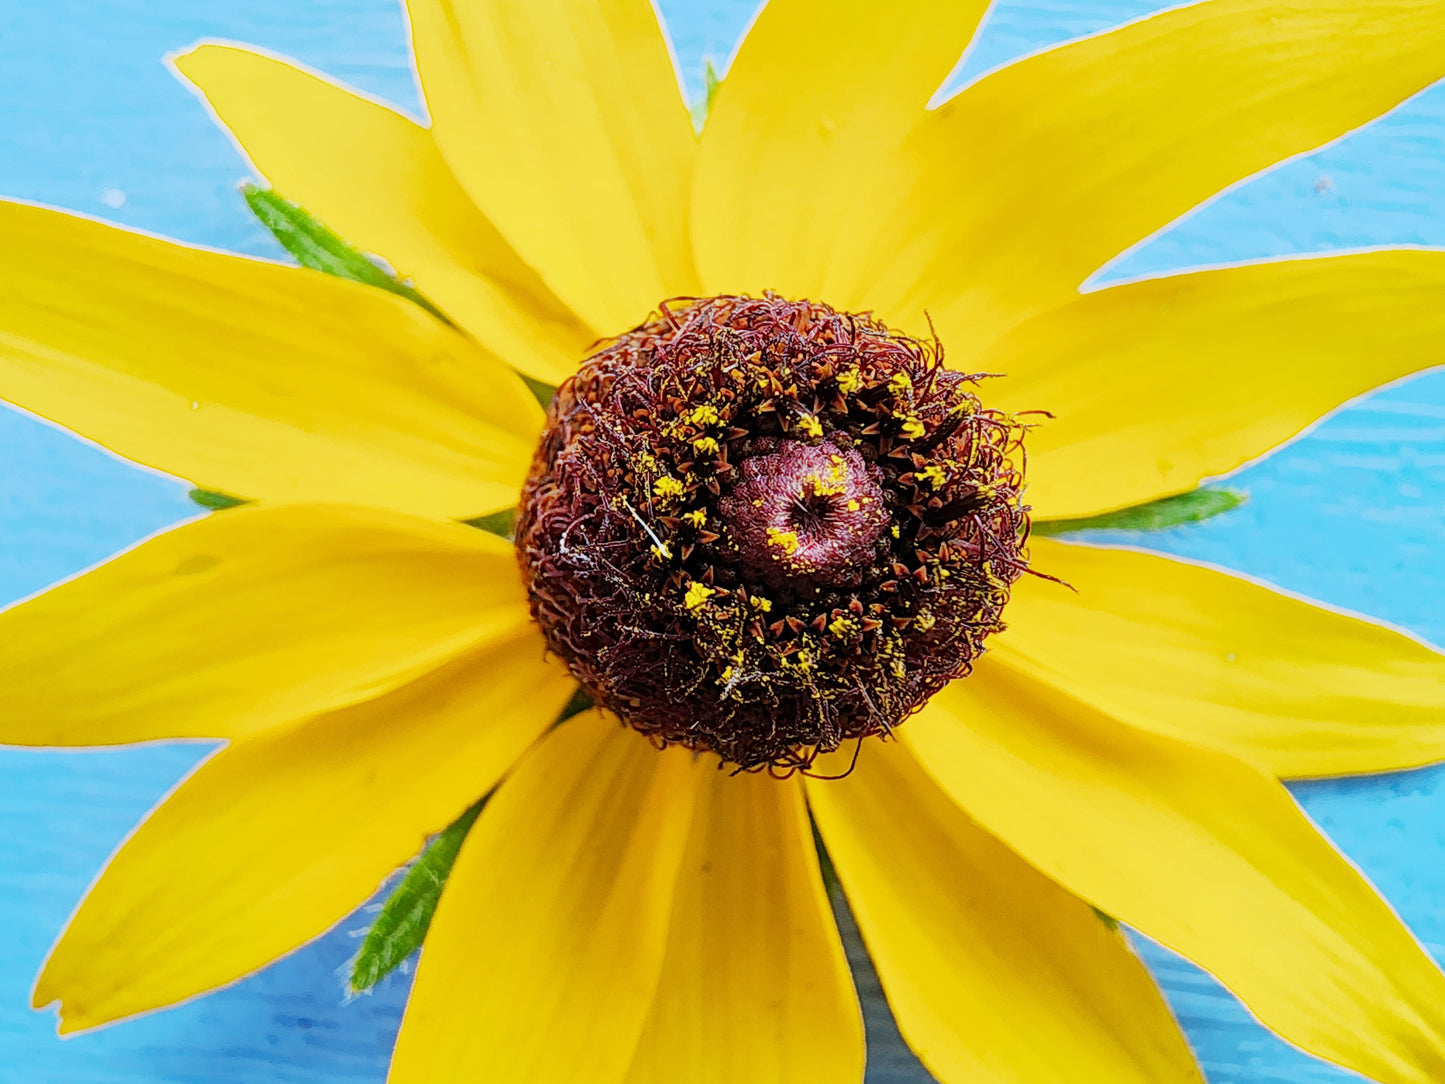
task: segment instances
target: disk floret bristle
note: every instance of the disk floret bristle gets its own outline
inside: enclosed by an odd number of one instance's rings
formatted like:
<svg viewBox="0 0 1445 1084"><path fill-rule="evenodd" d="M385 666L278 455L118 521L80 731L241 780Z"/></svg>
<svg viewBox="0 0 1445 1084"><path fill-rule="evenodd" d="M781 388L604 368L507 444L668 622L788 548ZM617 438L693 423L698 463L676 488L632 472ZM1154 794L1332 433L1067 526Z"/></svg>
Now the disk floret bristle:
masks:
<svg viewBox="0 0 1445 1084"><path fill-rule="evenodd" d="M1021 426L1012 416L984 408L974 393L980 379L945 368L940 346L895 333L871 317L768 295L760 299L730 296L670 302L645 324L605 344L557 391L523 498L516 539L534 614L550 644L594 698L657 742L711 751L741 769L795 770L852 739L888 732L950 680L965 676L990 635L1000 630L1011 585L1027 567L1021 552L1029 524L1021 499Z"/></svg>

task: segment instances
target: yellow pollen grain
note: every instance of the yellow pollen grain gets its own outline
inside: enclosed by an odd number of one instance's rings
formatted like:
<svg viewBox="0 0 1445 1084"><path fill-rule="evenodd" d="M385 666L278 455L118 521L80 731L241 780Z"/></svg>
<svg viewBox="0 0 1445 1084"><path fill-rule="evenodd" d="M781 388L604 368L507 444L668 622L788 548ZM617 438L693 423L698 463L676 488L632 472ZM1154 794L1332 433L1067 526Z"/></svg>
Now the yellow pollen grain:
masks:
<svg viewBox="0 0 1445 1084"><path fill-rule="evenodd" d="M684 604L687 610L694 611L702 607L715 592L715 590L701 583L695 582L689 586L684 598Z"/></svg>
<svg viewBox="0 0 1445 1084"><path fill-rule="evenodd" d="M940 489L947 481L946 473L940 466L935 464L917 472L916 477L921 481L927 482L933 489Z"/></svg>
<svg viewBox="0 0 1445 1084"><path fill-rule="evenodd" d="M693 409L686 419L694 425L703 426L717 425L721 417L716 408L710 404L702 404Z"/></svg>
<svg viewBox="0 0 1445 1084"><path fill-rule="evenodd" d="M650 551L658 560L667 560L671 559L673 555L669 546L664 542L659 544L655 544L650 547Z"/></svg>
<svg viewBox="0 0 1445 1084"><path fill-rule="evenodd" d="M797 534L793 531L785 531L775 527L768 527L767 532L767 544L783 550L787 555L792 555L798 550L800 543Z"/></svg>
<svg viewBox="0 0 1445 1084"><path fill-rule="evenodd" d="M906 439L915 440L925 435L926 429L922 422L915 416L910 415L904 421L899 431Z"/></svg>
<svg viewBox="0 0 1445 1084"><path fill-rule="evenodd" d="M817 418L810 414L804 414L799 417L797 424L798 429L806 436L814 439L821 438L823 434L823 427Z"/></svg>
<svg viewBox="0 0 1445 1084"><path fill-rule="evenodd" d="M846 488L841 472L830 468L827 479L817 474L806 475L799 489L798 496L804 498L811 496L832 496L841 495Z"/></svg>
<svg viewBox="0 0 1445 1084"><path fill-rule="evenodd" d="M836 638L842 639L852 635L859 627L857 623L851 619L844 616L840 616L833 619L828 626L829 632Z"/></svg>
<svg viewBox="0 0 1445 1084"><path fill-rule="evenodd" d="M861 375L857 368L846 370L838 375L837 380L838 389L842 394L847 395L851 394L859 389L863 382Z"/></svg>
<svg viewBox="0 0 1445 1084"><path fill-rule="evenodd" d="M911 379L906 372L897 372L889 379L889 388L896 395L900 395L912 390L913 386Z"/></svg>
<svg viewBox="0 0 1445 1084"><path fill-rule="evenodd" d="M670 476L664 476L655 482L653 488L654 495L660 499L667 500L674 499L681 496L685 489L683 483L677 479Z"/></svg>
<svg viewBox="0 0 1445 1084"><path fill-rule="evenodd" d="M847 510L855 512L860 510L861 506L859 501L855 498L848 500L845 506Z"/></svg>
<svg viewBox="0 0 1445 1084"><path fill-rule="evenodd" d="M772 604L769 599L756 595L750 595L749 600L750 604L759 611L763 613L771 612Z"/></svg>
<svg viewBox="0 0 1445 1084"><path fill-rule="evenodd" d="M692 442L694 449L698 452L705 455L715 454L719 449L719 445L717 441L711 437L701 437L696 439Z"/></svg>
<svg viewBox="0 0 1445 1084"><path fill-rule="evenodd" d="M700 508L686 513L681 517L692 526L696 528L700 528L704 526L707 516L706 512Z"/></svg>

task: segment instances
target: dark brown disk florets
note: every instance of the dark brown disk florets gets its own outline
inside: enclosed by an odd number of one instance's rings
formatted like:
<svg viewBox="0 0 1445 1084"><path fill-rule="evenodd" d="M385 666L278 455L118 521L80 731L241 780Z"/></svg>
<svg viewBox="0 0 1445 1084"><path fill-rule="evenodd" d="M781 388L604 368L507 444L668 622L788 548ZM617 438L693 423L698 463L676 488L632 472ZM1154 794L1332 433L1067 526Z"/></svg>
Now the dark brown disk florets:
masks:
<svg viewBox="0 0 1445 1084"><path fill-rule="evenodd" d="M521 505L516 540L535 618L551 645L594 699L658 742L711 751L738 768L798 769L850 739L887 732L949 681L966 675L1000 621L1012 584L1025 569L1026 509L1021 505L1020 426L1013 417L982 407L973 392L980 378L945 369L940 347L893 332L871 317L771 296L677 301L587 359L554 398Z"/></svg>

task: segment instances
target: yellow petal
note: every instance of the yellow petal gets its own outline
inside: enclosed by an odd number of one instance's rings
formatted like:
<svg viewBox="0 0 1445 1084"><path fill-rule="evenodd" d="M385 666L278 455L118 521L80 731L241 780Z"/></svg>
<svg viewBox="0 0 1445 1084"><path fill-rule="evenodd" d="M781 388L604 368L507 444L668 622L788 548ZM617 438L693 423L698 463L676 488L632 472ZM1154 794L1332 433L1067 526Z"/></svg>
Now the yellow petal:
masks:
<svg viewBox="0 0 1445 1084"><path fill-rule="evenodd" d="M988 5L987 0L903 0L883 6L868 0L840 0L822 6L814 0L769 0L750 27L718 93L704 130L692 203L692 232L700 271L708 293L777 290L787 295L827 299L827 270L837 259L852 263L848 247L854 215L868 215L873 182L893 177L874 168L877 161L896 155L902 138L924 115L924 107L966 47Z"/></svg>
<svg viewBox="0 0 1445 1084"><path fill-rule="evenodd" d="M478 210L447 168L428 130L396 112L357 93L277 59L231 45L205 44L175 58L175 67L201 91L260 172L283 195L300 203L354 245L378 254L501 359L534 377L556 383L568 376L597 334L572 315Z"/></svg>
<svg viewBox="0 0 1445 1084"><path fill-rule="evenodd" d="M324 932L375 892L382 881L491 786L555 718L573 688L559 664L546 662L540 637L524 617L514 617L486 640L448 664L382 697L236 742L207 760L140 826L110 861L55 947L32 997L36 1007L61 999L61 1032L68 1033L174 1003L249 974Z"/></svg>
<svg viewBox="0 0 1445 1084"><path fill-rule="evenodd" d="M902 1034L929 1070L945 1084L1097 1081L1112 1084L1203 1084L1191 1053L1152 979L1119 933L1109 929L1089 905L1051 881L978 826L942 792L901 743L867 743L853 772L843 780L808 780L809 800Z"/></svg>
<svg viewBox="0 0 1445 1084"><path fill-rule="evenodd" d="M689 828L699 774L690 754L677 747L660 753L639 735L591 712L558 727L525 759L486 807L463 845L431 926L393 1059L389 1084L427 1084L458 1080L526 1081L530 1084L608 1084L623 1078L639 1037L661 969L678 868Z"/></svg>
<svg viewBox="0 0 1445 1084"><path fill-rule="evenodd" d="M684 217L696 144L665 39L648 0L408 0L416 59L438 147L464 188L519 253L586 322L610 335L638 324L663 298L695 291Z"/></svg>
<svg viewBox="0 0 1445 1084"><path fill-rule="evenodd" d="M1445 976L1361 875L1320 836L1277 780L1229 755L1135 729L1038 679L990 657L969 678L949 686L899 732L935 779L976 821L1053 880L1214 973L1266 1025L1294 1044L1385 1084L1425 1084L1445 1078Z"/></svg>
<svg viewBox="0 0 1445 1084"><path fill-rule="evenodd" d="M833 297L861 293L905 326L920 325L927 309L955 360L968 369L970 353L1024 317L1065 300L1098 267L1230 184L1360 126L1445 75L1445 3L1428 0L1215 0L1187 5L1015 63L968 88L929 117L901 155L876 167L892 172L892 201L848 225L861 236L834 277Z"/></svg>
<svg viewBox="0 0 1445 1084"><path fill-rule="evenodd" d="M274 500L355 503L433 516L465 517L510 505L526 473L542 415L516 374L418 307L386 292L312 272L182 246L41 208L0 202L6 257L0 264L0 397L95 440L121 455L235 496Z"/></svg>
<svg viewBox="0 0 1445 1084"><path fill-rule="evenodd" d="M1055 518L1093 514L1192 489L1205 477L1227 472L1294 436L1324 413L1379 385L1442 362L1439 345L1445 334L1445 251L1397 250L1256 264L1142 281L1090 293L1017 329L986 353L987 368L1009 374L989 398L1006 409L1046 409L1056 416L1028 434L1029 500L1039 515Z"/></svg>
<svg viewBox="0 0 1445 1084"><path fill-rule="evenodd" d="M0 742L27 745L112 744L178 737L233 738L378 695L438 665L472 643L525 620L528 610L511 545L483 531L360 509L307 506L271 509L245 506L181 526L62 586L0 614Z"/></svg>
<svg viewBox="0 0 1445 1084"><path fill-rule="evenodd" d="M1034 540L1032 562L1039 571L1064 579L1075 591L1027 577L1016 585L1008 610L1008 631L999 641L996 651L1047 671L1082 698L1138 726L1224 747L1280 776L1312 776L1396 770L1445 758L1445 656L1398 632L1303 601L1230 574L1160 556Z"/></svg>
<svg viewBox="0 0 1445 1084"><path fill-rule="evenodd" d="M727 775L710 756L703 759L696 811L678 879L661 979L626 1084L737 1084L845 1084L863 1079L864 1037L859 1007L822 879L800 786L761 774Z"/></svg>

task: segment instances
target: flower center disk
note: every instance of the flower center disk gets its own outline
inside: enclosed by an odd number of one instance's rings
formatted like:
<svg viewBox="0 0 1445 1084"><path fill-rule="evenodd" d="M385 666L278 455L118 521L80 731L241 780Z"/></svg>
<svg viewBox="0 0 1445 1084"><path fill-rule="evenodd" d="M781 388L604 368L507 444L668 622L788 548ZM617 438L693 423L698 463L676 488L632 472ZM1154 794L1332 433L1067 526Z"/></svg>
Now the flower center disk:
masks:
<svg viewBox="0 0 1445 1084"><path fill-rule="evenodd" d="M741 769L795 770L848 741L889 731L949 681L966 675L1000 621L1012 584L1027 567L1020 551L1029 526L1021 498L1021 426L1010 415L984 408L974 393L980 379L944 368L941 347L894 332L871 317L768 295L761 299L729 296L665 304L657 315L589 357L554 397L522 501L515 537L534 615L550 644L593 698L658 743L708 750Z"/></svg>

